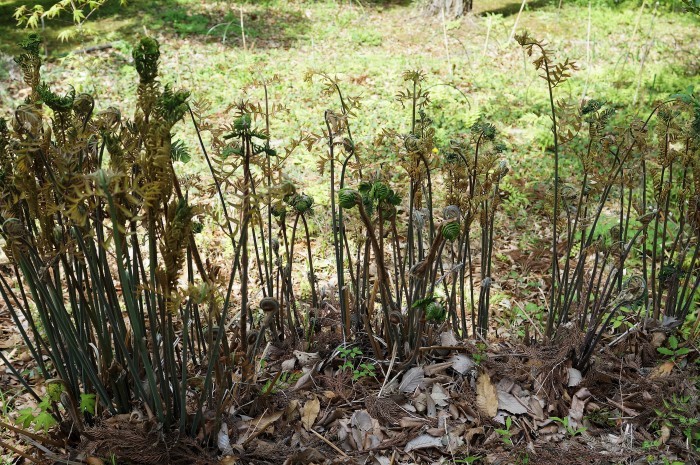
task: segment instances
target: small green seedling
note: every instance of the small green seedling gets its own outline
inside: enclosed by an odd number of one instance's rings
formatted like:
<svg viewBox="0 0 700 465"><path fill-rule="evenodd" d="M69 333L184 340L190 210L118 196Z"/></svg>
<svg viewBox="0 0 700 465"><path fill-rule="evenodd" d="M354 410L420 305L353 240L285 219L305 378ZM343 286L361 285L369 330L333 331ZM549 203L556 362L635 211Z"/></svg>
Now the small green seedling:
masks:
<svg viewBox="0 0 700 465"><path fill-rule="evenodd" d="M511 417L507 417L505 421L505 429L494 429L501 437L502 442L509 446L513 445L512 437L512 433L510 430L512 425L512 421Z"/></svg>
<svg viewBox="0 0 700 465"><path fill-rule="evenodd" d="M344 363L340 367L340 371L351 370L353 380L356 381L365 377L375 377L376 373L374 365L370 363L361 363L355 368L355 359L361 357L363 354L361 350L357 347L347 347L339 346L336 350L340 356L344 359Z"/></svg>
<svg viewBox="0 0 700 465"><path fill-rule="evenodd" d="M569 417L559 418L561 417L550 417L550 419L561 424L565 428L567 433L569 437L574 437L584 432L588 429L585 427L574 428L570 423Z"/></svg>
<svg viewBox="0 0 700 465"><path fill-rule="evenodd" d="M481 342L477 342L476 345L477 351L471 354L471 356L474 361L477 365L480 365L483 360L484 360L486 356L485 354L487 347L486 343Z"/></svg>
<svg viewBox="0 0 700 465"><path fill-rule="evenodd" d="M376 377L375 367L370 363L361 363L358 368L353 370L353 380L357 381L358 380L365 377Z"/></svg>

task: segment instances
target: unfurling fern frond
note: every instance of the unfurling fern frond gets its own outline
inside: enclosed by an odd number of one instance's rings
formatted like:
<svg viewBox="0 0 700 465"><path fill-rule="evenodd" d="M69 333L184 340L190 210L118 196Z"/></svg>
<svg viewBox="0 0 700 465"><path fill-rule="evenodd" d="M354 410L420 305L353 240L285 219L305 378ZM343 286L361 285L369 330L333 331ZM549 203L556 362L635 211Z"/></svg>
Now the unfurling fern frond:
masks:
<svg viewBox="0 0 700 465"><path fill-rule="evenodd" d="M37 97L36 93L40 80L40 75L41 59L39 54L40 46L42 41L38 34L30 34L27 39L19 44L25 52L16 57L15 61L20 67L22 71L25 83L32 89L32 94L30 97L30 102L34 102Z"/></svg>

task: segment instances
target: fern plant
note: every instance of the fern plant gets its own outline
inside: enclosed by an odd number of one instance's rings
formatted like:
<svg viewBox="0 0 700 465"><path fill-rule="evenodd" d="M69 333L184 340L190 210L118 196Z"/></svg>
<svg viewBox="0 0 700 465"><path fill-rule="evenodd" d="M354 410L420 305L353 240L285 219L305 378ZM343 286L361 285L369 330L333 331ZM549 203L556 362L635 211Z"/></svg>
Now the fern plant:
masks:
<svg viewBox="0 0 700 465"><path fill-rule="evenodd" d="M204 410L218 407L223 400L220 389L231 384L224 370L217 371L217 385L211 383L221 350L227 354L224 332L215 330L227 319L232 291L222 295L213 286L197 249L195 216L201 213L174 173L172 161L178 150L171 131L188 111L188 92L161 85L158 80L159 45L154 39L144 38L134 49L134 61L139 74L138 99L132 121L113 108L96 113L93 96L70 91L61 97L40 80L39 37L30 36L19 59L31 97L15 111L13 122L0 124L0 163L3 181L0 202L1 232L14 272L15 289L7 276L0 275L0 295L20 329L22 318L29 322L28 330L19 330L45 379L58 378L65 389L44 408L57 421L66 421L82 432L82 423L91 424L94 413L128 413L137 401L165 428L191 434L199 431ZM87 396L96 396L96 409L81 408ZM21 374L14 373L36 400L40 398ZM192 376L204 379L200 391L191 390Z"/></svg>
<svg viewBox="0 0 700 465"><path fill-rule="evenodd" d="M553 195L552 274L546 337L552 337L562 324L574 319L585 334L582 344L573 355L574 366L584 371L588 369L595 347L621 308L639 308L644 315L656 318L664 317L667 325L678 325L685 319L694 297L700 275L697 265L697 229L693 217L697 201L697 160L698 118L697 101L691 91L658 103L646 120L634 120L626 125L613 126L610 121L615 112L604 102L593 100L584 102L577 108L562 102L554 103L553 90L576 68L568 61L553 65L551 54L542 43L523 33L517 40L531 54L538 50L534 64L548 83L555 144L555 166ZM558 173L560 146L582 136L586 138L583 152L572 150L570 155L576 158L582 173L563 180ZM608 218L614 226L603 231L598 226ZM563 253L558 253L561 238L566 246ZM630 278L623 278L628 266L632 270Z"/></svg>

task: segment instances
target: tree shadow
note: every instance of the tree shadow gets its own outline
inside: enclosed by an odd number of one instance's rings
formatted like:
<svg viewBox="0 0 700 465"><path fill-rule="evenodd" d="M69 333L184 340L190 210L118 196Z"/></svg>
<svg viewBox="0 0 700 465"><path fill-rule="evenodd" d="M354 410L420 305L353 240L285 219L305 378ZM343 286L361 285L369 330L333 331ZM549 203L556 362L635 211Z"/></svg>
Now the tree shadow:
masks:
<svg viewBox="0 0 700 465"><path fill-rule="evenodd" d="M75 38L64 41L59 40L59 33L75 28L68 14L45 22L45 27L35 31L41 34L47 51L50 55L63 55L81 46L110 42L117 38L137 37L146 34L163 34L204 41L224 41L228 44L241 45L244 30L247 44L262 48L290 47L308 28L309 19L299 10L275 8L264 3L243 5L243 25L242 29L240 8L226 4L219 4L217 8L197 8L198 4L187 3L175 0L131 0L124 6L120 6L118 1L109 2L93 14L86 23L83 33ZM25 4L39 4L45 7L54 4L56 0L13 0L0 3L0 33L3 37L0 51L13 55L21 52L18 44L32 30L17 26L12 16L17 8Z"/></svg>
<svg viewBox="0 0 700 465"><path fill-rule="evenodd" d="M474 6L473 13L479 15L495 14L505 16L503 17L514 15L519 12L522 2L502 1L486 1L474 0ZM546 6L552 2L549 0L536 0L532 1L528 1L525 8L538 8Z"/></svg>
<svg viewBox="0 0 700 465"><path fill-rule="evenodd" d="M407 6L414 2L412 0L363 0L362 3L367 6L370 6L375 8L380 7L382 8L401 7Z"/></svg>

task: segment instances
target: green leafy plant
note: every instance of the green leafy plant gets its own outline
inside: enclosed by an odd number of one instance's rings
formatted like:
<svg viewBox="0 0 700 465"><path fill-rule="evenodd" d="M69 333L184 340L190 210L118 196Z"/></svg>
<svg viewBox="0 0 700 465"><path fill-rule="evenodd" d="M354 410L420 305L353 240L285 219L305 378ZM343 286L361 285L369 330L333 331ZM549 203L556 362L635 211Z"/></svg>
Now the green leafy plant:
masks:
<svg viewBox="0 0 700 465"><path fill-rule="evenodd" d="M676 336L673 335L668 338L668 347L658 347L657 350L660 354L665 355L672 359L672 360L676 360L690 353L691 349L687 347L680 347L679 342Z"/></svg>
<svg viewBox="0 0 700 465"><path fill-rule="evenodd" d="M263 385L260 390L260 392L266 395L269 394L274 394L290 387L294 385L301 376L301 373L289 372L282 372L279 376L272 379L267 380Z"/></svg>
<svg viewBox="0 0 700 465"><path fill-rule="evenodd" d="M375 378L376 376L375 366L371 363L360 363L357 368L353 372L353 380L357 381L365 377L370 377Z"/></svg>
<svg viewBox="0 0 700 465"><path fill-rule="evenodd" d="M471 354L471 357L476 364L479 365L483 362L486 357L487 344L481 342L477 342L476 347L477 351Z"/></svg>
<svg viewBox="0 0 700 465"><path fill-rule="evenodd" d="M568 436L572 438L586 431L588 429L585 427L579 427L577 428L570 424L570 420L568 416L563 418L557 417L550 417L550 419L560 424L565 430Z"/></svg>
<svg viewBox="0 0 700 465"><path fill-rule="evenodd" d="M684 436L688 444L696 452L700 451L700 420L697 415L697 408L696 403L692 402L692 396L679 396L674 394L670 399L663 399L663 408L655 409L656 417L652 423L658 427L665 426L671 429L675 429Z"/></svg>
<svg viewBox="0 0 700 465"><path fill-rule="evenodd" d="M50 429L58 424L55 414L50 413L56 410L56 404L60 399L60 392L48 393L35 408L27 407L19 410L16 421L18 425L24 428L34 427L36 430L46 432Z"/></svg>
<svg viewBox="0 0 700 465"><path fill-rule="evenodd" d="M340 368L341 372L347 370L351 371L353 380L356 381L366 377L376 377L376 369L374 364L366 362L360 363L356 365L356 360L364 355L359 347L355 347L340 346L336 348L338 356L342 357L344 361Z"/></svg>
<svg viewBox="0 0 700 465"><path fill-rule="evenodd" d="M350 369L350 370L354 369L354 359L362 355L362 350L355 346L351 347L339 346L336 350L339 356L343 358L344 362L340 368L341 370Z"/></svg>
<svg viewBox="0 0 700 465"><path fill-rule="evenodd" d="M513 446L513 442L512 438L513 434L511 431L512 423L512 417L506 417L505 422L505 428L495 429L494 431L499 434L501 439L504 444L509 446Z"/></svg>
<svg viewBox="0 0 700 465"><path fill-rule="evenodd" d="M55 19L64 14L69 15L76 28L63 30L59 35L59 40L66 40L74 36L83 26L88 19L105 4L110 0L59 0L47 7L43 4L27 5L20 5L14 11L13 16L19 26L24 26L32 29L36 29L43 24L45 19ZM119 5L126 5L126 0L119 0Z"/></svg>

